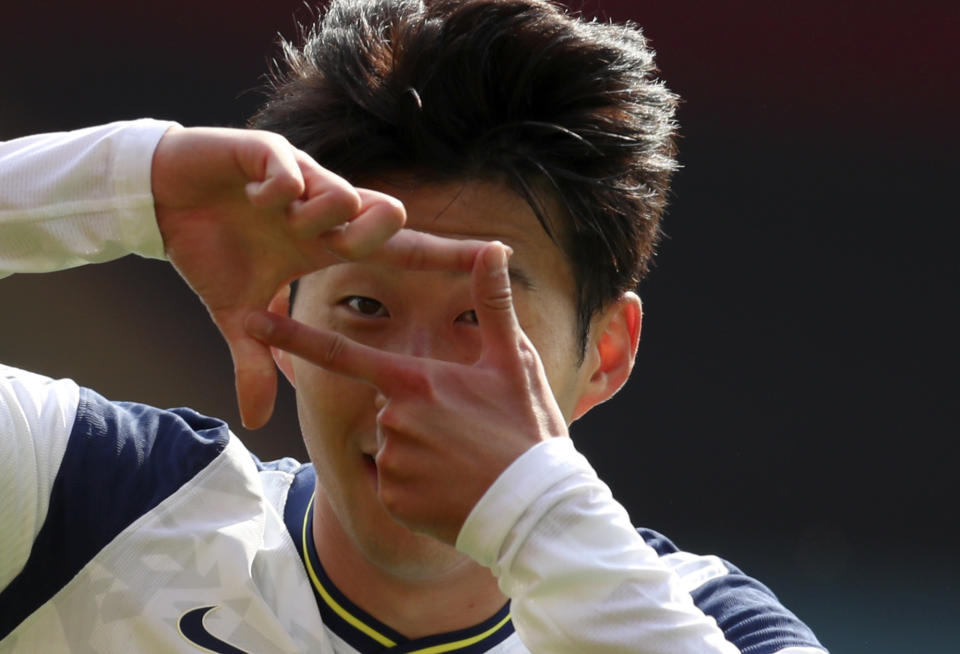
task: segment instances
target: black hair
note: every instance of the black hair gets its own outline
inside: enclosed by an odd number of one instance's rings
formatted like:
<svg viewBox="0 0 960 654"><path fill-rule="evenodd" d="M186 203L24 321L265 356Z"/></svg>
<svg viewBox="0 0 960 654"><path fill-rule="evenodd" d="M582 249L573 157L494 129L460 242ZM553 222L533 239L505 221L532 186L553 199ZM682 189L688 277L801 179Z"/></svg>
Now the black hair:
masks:
<svg viewBox="0 0 960 654"><path fill-rule="evenodd" d="M546 0L334 0L318 22L305 32L302 48L283 42L285 65L275 72L269 99L251 121L253 127L278 132L327 167L350 181L410 177L425 183L476 180L502 182L526 199L549 235L560 245L570 262L577 285L578 334L583 351L593 315L624 292L635 287L648 270L658 237L671 174L676 169L674 140L676 97L656 76L654 56L638 26L581 20Z"/></svg>

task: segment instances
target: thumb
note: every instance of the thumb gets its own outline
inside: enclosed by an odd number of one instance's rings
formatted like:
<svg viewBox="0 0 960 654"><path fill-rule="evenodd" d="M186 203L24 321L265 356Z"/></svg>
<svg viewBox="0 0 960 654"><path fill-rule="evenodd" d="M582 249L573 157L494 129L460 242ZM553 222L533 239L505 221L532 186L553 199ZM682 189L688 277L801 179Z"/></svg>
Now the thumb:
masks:
<svg viewBox="0 0 960 654"><path fill-rule="evenodd" d="M276 369L269 347L243 333L226 337L233 361L237 399L243 425L250 430L262 427L272 416L277 388L277 378Z"/></svg>
<svg viewBox="0 0 960 654"><path fill-rule="evenodd" d="M472 290L474 307L479 325L483 347L484 357L492 357L496 361L503 361L504 357L515 358L518 338L523 336L514 310L511 286L507 263L508 257L512 250L498 241L485 246L475 261L472 277Z"/></svg>

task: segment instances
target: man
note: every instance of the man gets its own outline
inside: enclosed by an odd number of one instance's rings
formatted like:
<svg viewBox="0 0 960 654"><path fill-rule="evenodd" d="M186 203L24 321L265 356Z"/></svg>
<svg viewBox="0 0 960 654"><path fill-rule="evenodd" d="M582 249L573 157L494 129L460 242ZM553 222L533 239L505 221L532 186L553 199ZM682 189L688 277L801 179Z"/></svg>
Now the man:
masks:
<svg viewBox="0 0 960 654"><path fill-rule="evenodd" d="M258 462L220 422L193 413L112 402L74 384L7 369L0 392L4 492L0 608L0 651L424 652L820 652L816 638L765 589L719 559L681 553L657 533L638 531L567 437L567 424L616 392L632 370L642 311L633 289L651 256L671 170L674 97L653 76L652 54L634 28L582 23L537 0L335 2L300 51L287 47L288 69L253 125L285 135L227 130L191 130L149 121L25 139L0 145L0 261L5 272L63 267L125 254L166 255L207 306L231 348L243 421L254 428L269 418L276 381L273 359L296 389L301 425L311 464Z"/></svg>

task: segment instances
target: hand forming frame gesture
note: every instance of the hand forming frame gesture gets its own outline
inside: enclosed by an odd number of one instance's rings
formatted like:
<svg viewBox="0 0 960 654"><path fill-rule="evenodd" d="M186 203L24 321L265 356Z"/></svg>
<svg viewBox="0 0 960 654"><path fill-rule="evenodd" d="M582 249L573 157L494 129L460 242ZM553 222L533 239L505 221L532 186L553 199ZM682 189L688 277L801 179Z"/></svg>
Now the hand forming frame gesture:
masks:
<svg viewBox="0 0 960 654"><path fill-rule="evenodd" d="M154 154L151 179L158 223L167 256L204 303L229 346L234 363L238 400L244 424L252 429L264 425L270 417L276 392L276 370L268 347L251 337L242 326L249 311L265 309L278 290L303 274L345 259L372 258L413 269L439 268L469 270L482 243L475 241L455 241L401 229L406 218L402 204L387 195L353 187L275 134L250 130L172 127L161 140Z"/></svg>
<svg viewBox="0 0 960 654"><path fill-rule="evenodd" d="M314 328L278 314L266 312L251 313L245 324L250 334L262 342L287 351L331 371L369 383L379 391L377 423L378 447L376 458L379 499L395 519L416 531L452 545L471 509L504 469L530 447L547 438L567 435L567 425L550 388L540 357L516 320L507 265L507 248L496 241L485 245L473 264L471 290L481 336L480 359L469 365L387 352L358 343L336 332Z"/></svg>

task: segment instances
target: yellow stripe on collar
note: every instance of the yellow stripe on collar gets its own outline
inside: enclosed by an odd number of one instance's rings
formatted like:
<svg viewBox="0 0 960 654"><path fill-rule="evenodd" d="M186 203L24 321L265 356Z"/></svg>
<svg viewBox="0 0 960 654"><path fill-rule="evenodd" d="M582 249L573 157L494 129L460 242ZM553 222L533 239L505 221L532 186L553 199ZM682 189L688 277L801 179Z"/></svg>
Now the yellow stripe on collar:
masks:
<svg viewBox="0 0 960 654"><path fill-rule="evenodd" d="M307 547L307 531L308 517L314 503L315 491L309 502L304 516L302 532L302 545L304 558L309 576L315 588L325 602L335 613L352 626L379 643L387 647L394 647L397 643L366 624L348 611L333 598L320 582L318 577L310 561L309 551ZM436 650L429 648L419 652L444 652L449 650Z"/></svg>
<svg viewBox="0 0 960 654"><path fill-rule="evenodd" d="M448 643L411 651L410 654L441 654L470 646L485 639L506 625L510 620L509 614L497 624L485 631L472 637Z"/></svg>

